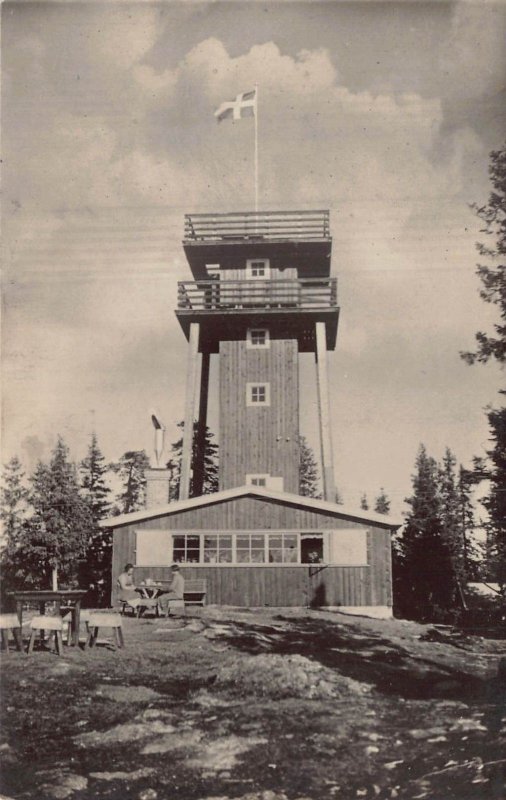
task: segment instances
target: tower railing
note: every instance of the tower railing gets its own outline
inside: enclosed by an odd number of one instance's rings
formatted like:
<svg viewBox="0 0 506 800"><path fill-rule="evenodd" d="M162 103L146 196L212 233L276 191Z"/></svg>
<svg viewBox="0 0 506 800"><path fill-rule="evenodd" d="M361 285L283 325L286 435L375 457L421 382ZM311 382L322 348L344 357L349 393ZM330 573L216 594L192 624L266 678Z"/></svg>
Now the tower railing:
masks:
<svg viewBox="0 0 506 800"><path fill-rule="evenodd" d="M189 310L221 311L229 309L254 308L287 308L306 309L337 308L337 278L325 278L317 279L309 278L304 279L270 280L210 280L178 282L178 310Z"/></svg>
<svg viewBox="0 0 506 800"><path fill-rule="evenodd" d="M300 210L294 211L247 212L215 214L185 214L184 241L188 243L240 239L281 240L313 240L330 239L329 210L318 210L312 211Z"/></svg>

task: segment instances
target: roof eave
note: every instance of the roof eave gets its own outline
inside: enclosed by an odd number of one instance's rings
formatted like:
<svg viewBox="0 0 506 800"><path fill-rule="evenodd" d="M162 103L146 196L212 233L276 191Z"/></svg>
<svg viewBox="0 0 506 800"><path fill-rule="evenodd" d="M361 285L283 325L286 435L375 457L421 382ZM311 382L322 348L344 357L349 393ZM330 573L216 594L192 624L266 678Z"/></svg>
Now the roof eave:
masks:
<svg viewBox="0 0 506 800"><path fill-rule="evenodd" d="M346 518L352 521L366 523L392 530L397 530L403 522L390 517L372 512L366 512L361 509L351 509L328 501L307 497L285 492L277 492L260 487L243 486L172 503L150 509L146 509L106 519L100 522L100 528L118 528L146 520L178 513L194 508L224 502L243 496L251 496L275 501L337 515L342 518Z"/></svg>

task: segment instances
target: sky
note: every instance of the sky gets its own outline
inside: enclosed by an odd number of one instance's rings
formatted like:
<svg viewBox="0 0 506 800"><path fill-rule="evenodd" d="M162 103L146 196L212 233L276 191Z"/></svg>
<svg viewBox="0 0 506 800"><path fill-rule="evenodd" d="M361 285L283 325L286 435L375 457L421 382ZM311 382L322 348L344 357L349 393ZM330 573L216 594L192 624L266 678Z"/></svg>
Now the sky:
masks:
<svg viewBox="0 0 506 800"><path fill-rule="evenodd" d="M261 210L330 208L333 243L332 272L337 278L341 312L337 348L329 354L331 419L337 486L347 505L356 506L364 491L372 501L384 486L396 514L403 511L420 442L438 459L448 445L464 465L490 447L484 408L497 402L504 378L495 364L468 367L458 353L473 348L475 330L491 330L496 313L479 298L475 242L483 238L471 203L485 204L489 193L489 152L503 145L506 127L506 4L487 2L240 2L15 2L2 5L3 230L4 242L2 364L2 461L17 453L29 472L40 458L46 459L60 433L77 461L85 456L92 429L108 461L131 449L154 450L150 414L154 407L167 427L167 441L176 439L176 423L184 416L185 339L176 320L177 281L191 278L181 245L185 213L253 209L253 120L217 124L212 114L219 105L258 84L260 206ZM303 355L301 429L318 453L314 363ZM210 425L218 434L215 392L211 400Z"/></svg>

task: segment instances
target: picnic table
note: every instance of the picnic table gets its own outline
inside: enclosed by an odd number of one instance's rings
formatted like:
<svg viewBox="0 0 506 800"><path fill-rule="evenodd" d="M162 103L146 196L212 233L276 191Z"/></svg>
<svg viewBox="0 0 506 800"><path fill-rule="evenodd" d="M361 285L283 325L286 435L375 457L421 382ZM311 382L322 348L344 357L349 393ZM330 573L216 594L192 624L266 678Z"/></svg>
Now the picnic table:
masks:
<svg viewBox="0 0 506 800"><path fill-rule="evenodd" d="M136 588L136 591L145 599L156 599L167 590L170 585L171 581L161 581L153 582L155 581L146 582L142 581Z"/></svg>
<svg viewBox="0 0 506 800"><path fill-rule="evenodd" d="M22 621L23 606L28 603L36 603L39 607L39 614L45 615L46 604L51 603L55 603L56 614L60 616L61 606L70 606L71 618L72 644L77 646L79 642L79 633L81 600L88 591L84 589L36 590L29 590L15 591L10 593L14 600L16 605L16 611L19 621L21 627Z"/></svg>

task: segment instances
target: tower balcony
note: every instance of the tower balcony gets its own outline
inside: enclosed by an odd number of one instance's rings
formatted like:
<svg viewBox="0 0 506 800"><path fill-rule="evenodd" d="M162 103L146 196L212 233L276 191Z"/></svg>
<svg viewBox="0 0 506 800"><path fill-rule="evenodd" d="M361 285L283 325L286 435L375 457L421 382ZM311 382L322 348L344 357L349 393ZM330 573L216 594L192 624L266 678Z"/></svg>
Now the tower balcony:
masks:
<svg viewBox="0 0 506 800"><path fill-rule="evenodd" d="M336 278L300 278L281 280L206 280L178 282L178 307L176 313L183 330L188 338L190 322L199 322L206 340L205 348L215 353L220 339L244 336L247 328L260 325L268 325L273 336L298 338L300 351L312 351L314 346L314 324L317 320L326 322L328 349L335 349L338 315ZM205 346L201 340L201 349Z"/></svg>
<svg viewBox="0 0 506 800"><path fill-rule="evenodd" d="M215 214L185 214L185 243L245 239L250 240L313 240L330 239L329 218L329 210L319 210L313 211L300 210L296 211L246 212Z"/></svg>
<svg viewBox="0 0 506 800"><path fill-rule="evenodd" d="M221 312L232 309L272 309L287 308L308 309L337 307L337 278L325 278L323 279L247 280L211 280L178 282L178 310L197 311L203 310Z"/></svg>
<svg viewBox="0 0 506 800"><path fill-rule="evenodd" d="M243 212L214 214L186 214L183 247L193 274L196 279L207 277L206 264L220 263L223 269L246 258L269 258L274 265L289 263L297 268L299 277L311 277L330 276L331 243L328 210L298 211Z"/></svg>

